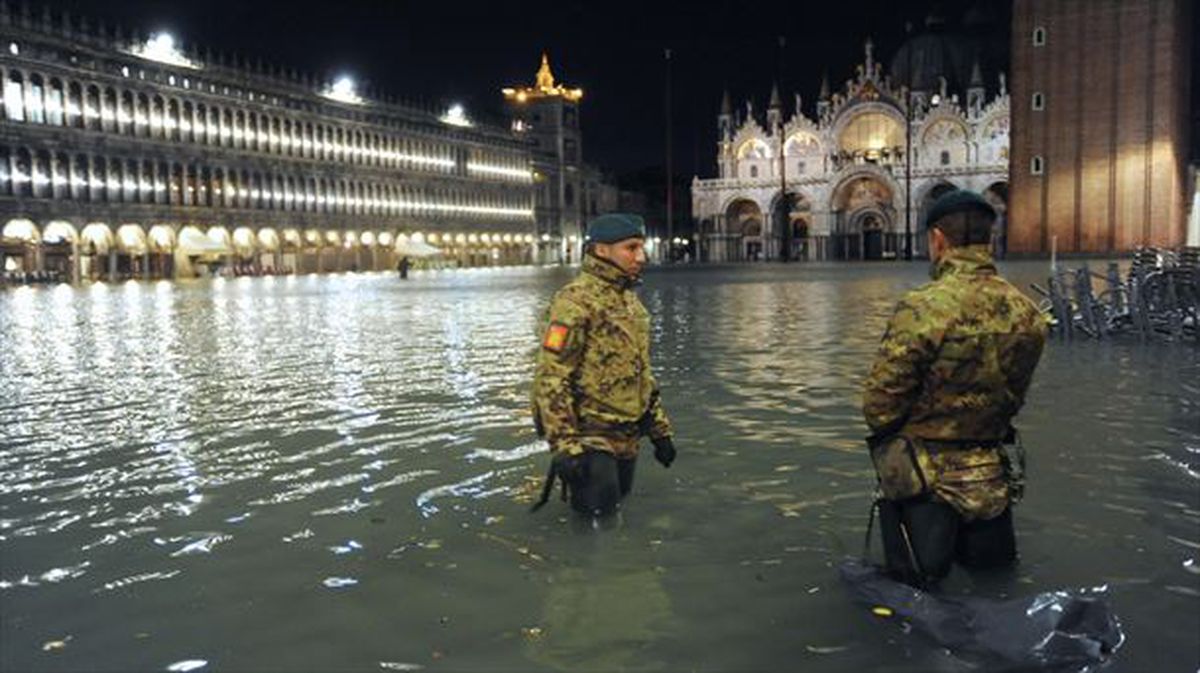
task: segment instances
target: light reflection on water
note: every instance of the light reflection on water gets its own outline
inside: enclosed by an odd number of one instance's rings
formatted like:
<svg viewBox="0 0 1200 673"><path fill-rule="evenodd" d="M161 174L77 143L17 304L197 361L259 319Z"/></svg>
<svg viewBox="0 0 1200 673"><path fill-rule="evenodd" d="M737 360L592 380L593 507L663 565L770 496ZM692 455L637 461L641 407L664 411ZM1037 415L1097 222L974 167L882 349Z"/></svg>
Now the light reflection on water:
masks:
<svg viewBox="0 0 1200 673"><path fill-rule="evenodd" d="M873 670L967 670L961 662L847 603L830 564L861 546L872 473L863 451L857 394L885 319L900 292L922 281L919 265L810 266L676 270L652 273L642 294L654 321L656 369L679 432L680 460L669 472L645 460L622 518L593 530L569 518L557 500L536 516L524 511L546 462L525 410L538 315L566 271L532 269L419 274L404 283L387 274L13 289L0 296L0 670L159 670L181 663L220 670L613 670ZM1130 640L1110 670L1190 670L1200 663L1200 359L1194 346L1076 343L1049 347L1020 423L1031 455L1029 495L1017 514L1023 564L1008 593L1107 583ZM1044 276L1044 263L1009 265L1023 286ZM955 577L950 590L971 591L970 578Z"/></svg>

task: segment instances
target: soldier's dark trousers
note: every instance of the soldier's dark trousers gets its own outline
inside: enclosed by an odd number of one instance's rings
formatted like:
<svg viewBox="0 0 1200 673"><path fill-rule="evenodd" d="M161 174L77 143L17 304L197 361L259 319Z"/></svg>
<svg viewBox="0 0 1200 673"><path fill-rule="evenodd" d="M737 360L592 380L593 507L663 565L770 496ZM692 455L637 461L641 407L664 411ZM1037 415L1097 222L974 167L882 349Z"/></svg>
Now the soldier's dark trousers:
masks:
<svg viewBox="0 0 1200 673"><path fill-rule="evenodd" d="M947 575L955 560L970 570L1009 567L1016 559L1016 544L1010 507L993 519L964 522L958 512L945 503L920 498L901 502L884 500L880 502L879 518L887 568L892 577L915 586L927 586L935 584Z"/></svg>
<svg viewBox="0 0 1200 673"><path fill-rule="evenodd" d="M636 458L620 459L605 451L587 451L586 456L586 465L583 479L571 489L571 505L578 512L593 516L607 515L615 512L620 500L631 491L636 463Z"/></svg>

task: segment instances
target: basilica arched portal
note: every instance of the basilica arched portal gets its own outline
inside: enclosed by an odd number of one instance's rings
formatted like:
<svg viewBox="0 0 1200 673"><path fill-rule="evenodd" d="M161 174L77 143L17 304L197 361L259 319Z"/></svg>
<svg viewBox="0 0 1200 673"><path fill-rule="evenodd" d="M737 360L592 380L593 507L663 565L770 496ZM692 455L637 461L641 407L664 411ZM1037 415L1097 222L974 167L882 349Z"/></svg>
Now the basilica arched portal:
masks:
<svg viewBox="0 0 1200 673"><path fill-rule="evenodd" d="M751 260L761 259L763 252L763 237L764 221L763 214L757 203L748 199L739 199L732 202L726 210L726 229L729 233L739 237L739 243L736 254L736 259Z"/></svg>
<svg viewBox="0 0 1200 673"><path fill-rule="evenodd" d="M835 190L832 206L834 217L833 235L831 244L833 259L856 260L893 258L897 255L899 242L895 230L896 211L893 205L894 191L881 177L873 174L850 177Z"/></svg>

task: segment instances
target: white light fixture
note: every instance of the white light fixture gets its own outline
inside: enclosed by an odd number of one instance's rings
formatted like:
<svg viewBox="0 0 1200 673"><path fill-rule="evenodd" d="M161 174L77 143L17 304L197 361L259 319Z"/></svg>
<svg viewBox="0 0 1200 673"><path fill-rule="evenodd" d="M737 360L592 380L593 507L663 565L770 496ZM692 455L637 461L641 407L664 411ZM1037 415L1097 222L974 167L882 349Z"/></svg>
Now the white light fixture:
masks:
<svg viewBox="0 0 1200 673"><path fill-rule="evenodd" d="M363 99L358 95L355 82L350 76L343 75L331 84L321 95L332 100L354 104L359 104L363 103Z"/></svg>
<svg viewBox="0 0 1200 673"><path fill-rule="evenodd" d="M470 127L474 124L467 118L463 105L455 103L450 106L446 113L439 118L442 122L452 126L465 127Z"/></svg>
<svg viewBox="0 0 1200 673"><path fill-rule="evenodd" d="M145 59L173 65L195 69L199 69L201 66L189 59L179 50L174 38L170 33L164 31L154 35L143 44L133 46L128 53Z"/></svg>

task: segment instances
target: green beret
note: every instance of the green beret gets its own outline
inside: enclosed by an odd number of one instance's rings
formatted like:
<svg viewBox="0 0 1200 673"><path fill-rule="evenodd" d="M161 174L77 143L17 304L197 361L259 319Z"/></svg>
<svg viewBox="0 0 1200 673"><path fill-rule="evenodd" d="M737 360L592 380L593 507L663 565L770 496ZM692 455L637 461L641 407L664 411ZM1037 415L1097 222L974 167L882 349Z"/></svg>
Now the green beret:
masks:
<svg viewBox="0 0 1200 673"><path fill-rule="evenodd" d="M595 243L612 243L630 238L646 238L646 232L643 218L639 215L624 213L608 213L595 218L588 223L586 235L587 241Z"/></svg>
<svg viewBox="0 0 1200 673"><path fill-rule="evenodd" d="M943 195L936 200L930 209L923 223L925 229L929 229L934 224L942 218L956 213L974 210L985 214L994 219L997 215L995 210L983 197L976 193L968 190L957 189Z"/></svg>

